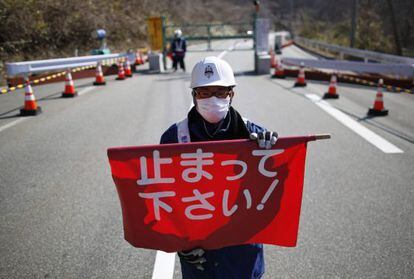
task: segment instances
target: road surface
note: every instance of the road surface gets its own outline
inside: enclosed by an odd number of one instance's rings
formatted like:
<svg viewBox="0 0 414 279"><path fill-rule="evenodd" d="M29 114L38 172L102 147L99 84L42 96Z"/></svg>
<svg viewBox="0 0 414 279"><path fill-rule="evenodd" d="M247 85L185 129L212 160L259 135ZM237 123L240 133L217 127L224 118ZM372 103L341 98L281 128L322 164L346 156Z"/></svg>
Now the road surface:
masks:
<svg viewBox="0 0 414 279"><path fill-rule="evenodd" d="M81 96L71 99L61 99L63 83L35 86L34 90L43 113L35 117L22 118L17 116L19 107L23 105L23 93L19 91L0 96L0 278L149 278L153 276L157 251L132 248L123 238L121 210L116 190L111 177L106 153L107 147L150 144L158 143L161 135L171 124L185 117L192 103L189 87L190 74L180 72L149 75L145 64L131 79L116 82L114 76L107 77L106 87L92 87L92 79L76 80L75 85ZM414 239L413 185L414 177L414 95L384 92L384 103L390 114L386 117L366 118L366 112L374 103L376 88L339 84L340 99L324 102L319 99L328 88L327 82L308 82L308 88L292 89L294 79L279 80L253 74L253 52L248 50L250 41L226 41L217 43L228 52L189 52L186 57L187 71L201 58L208 55L220 55L232 65L236 74L237 85L233 104L242 115L282 136L330 133L333 139L309 143L298 244L294 249L265 245L266 278L410 278L414 272L413 263ZM172 273L165 268L163 278L182 278L176 256ZM286 55L301 55L292 47L283 50Z"/></svg>

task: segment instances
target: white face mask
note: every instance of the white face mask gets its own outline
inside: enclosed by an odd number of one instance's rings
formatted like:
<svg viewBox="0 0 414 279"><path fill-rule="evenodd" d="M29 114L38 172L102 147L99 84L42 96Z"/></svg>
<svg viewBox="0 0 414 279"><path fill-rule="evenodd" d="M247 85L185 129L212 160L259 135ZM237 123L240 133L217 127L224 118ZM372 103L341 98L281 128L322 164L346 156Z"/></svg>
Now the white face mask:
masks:
<svg viewBox="0 0 414 279"><path fill-rule="evenodd" d="M204 99L198 99L196 100L197 104L197 110L205 120L211 123L216 123L223 119L226 116L229 109L230 101L230 97L224 98L218 98L214 96L212 96L212 97Z"/></svg>

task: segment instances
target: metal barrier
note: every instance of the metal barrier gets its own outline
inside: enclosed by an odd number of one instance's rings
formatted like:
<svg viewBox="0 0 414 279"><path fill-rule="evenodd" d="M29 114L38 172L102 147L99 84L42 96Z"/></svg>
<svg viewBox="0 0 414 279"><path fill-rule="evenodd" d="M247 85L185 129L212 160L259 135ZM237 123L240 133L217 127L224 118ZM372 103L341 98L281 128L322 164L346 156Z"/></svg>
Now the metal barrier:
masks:
<svg viewBox="0 0 414 279"><path fill-rule="evenodd" d="M33 73L49 72L69 69L79 67L87 66L95 64L98 62L101 62L113 59L118 59L125 58L132 63L134 62L136 57L135 53L118 53L120 54L97 55L76 57L53 59L31 61L19 62L6 63L7 74L11 77L16 76L22 76L26 77Z"/></svg>
<svg viewBox="0 0 414 279"><path fill-rule="evenodd" d="M238 23L231 23L213 24L209 23L203 24L172 25L163 25L164 48L166 46L167 42L171 42L174 38L173 33L174 29L178 28L183 30L185 37L187 41L207 41L207 50L212 50L211 42L214 40L241 39L253 39L253 22L242 22ZM236 34L230 34L225 30L227 27L235 30Z"/></svg>
<svg viewBox="0 0 414 279"><path fill-rule="evenodd" d="M315 60L311 59L291 58L287 57L282 59L282 63L286 65L295 66L299 66L302 64L306 67L324 69L332 69L336 71L348 71L360 73L371 73L387 75L394 76L398 78L403 78L410 79L414 78L414 65L400 64L386 64L363 62L348 61L332 60Z"/></svg>
<svg viewBox="0 0 414 279"><path fill-rule="evenodd" d="M365 62L368 62L369 60L383 63L406 64L410 65L414 65L414 58L405 57L401 56L387 54L371 51L363 50L335 45L330 44L314 40L303 38L299 36L295 36L294 41L300 45L301 45L315 49L320 49L325 50L329 52L338 53L342 60L345 54L347 55L364 59Z"/></svg>

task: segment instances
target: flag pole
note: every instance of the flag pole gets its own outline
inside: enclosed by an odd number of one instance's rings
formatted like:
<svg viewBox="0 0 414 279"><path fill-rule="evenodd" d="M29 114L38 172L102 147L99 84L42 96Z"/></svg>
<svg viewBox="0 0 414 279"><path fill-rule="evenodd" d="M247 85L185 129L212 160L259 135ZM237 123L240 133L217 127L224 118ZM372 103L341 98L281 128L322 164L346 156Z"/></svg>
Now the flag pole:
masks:
<svg viewBox="0 0 414 279"><path fill-rule="evenodd" d="M331 135L329 134L318 134L314 136L315 138L315 140L319 140L330 139L331 137Z"/></svg>

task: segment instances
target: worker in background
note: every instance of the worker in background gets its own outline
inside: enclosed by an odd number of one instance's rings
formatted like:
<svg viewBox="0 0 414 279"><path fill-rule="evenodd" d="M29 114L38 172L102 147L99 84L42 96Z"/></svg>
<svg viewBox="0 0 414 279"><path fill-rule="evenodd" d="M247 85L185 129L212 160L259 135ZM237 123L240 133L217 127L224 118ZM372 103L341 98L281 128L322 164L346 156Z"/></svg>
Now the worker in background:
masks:
<svg viewBox="0 0 414 279"><path fill-rule="evenodd" d="M234 89L236 85L233 70L227 62L219 58L211 56L199 61L193 68L191 76L191 87L194 105L185 119L171 126L161 137L160 144L242 139L248 139L257 140L260 148L269 148L277 142L277 133L268 131L244 118L231 106L235 94ZM240 278L261 278L264 273L263 244L248 244L227 247L213 250L205 250L195 246L192 250L178 252L180 259L182 274L184 279L194 278Z"/></svg>
<svg viewBox="0 0 414 279"><path fill-rule="evenodd" d="M176 29L174 33L174 38L171 42L171 50L173 62L173 70L175 71L177 70L177 66L178 62L180 64L180 68L185 72L185 66L184 59L186 51L186 42L185 38L182 37L182 32L180 29Z"/></svg>

